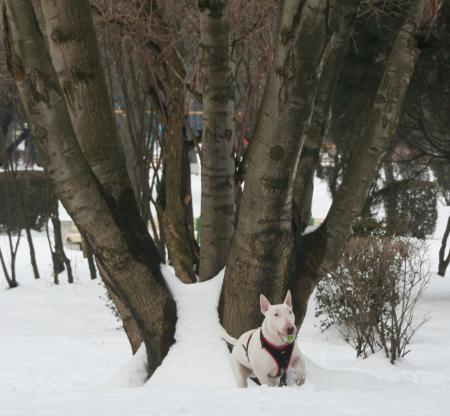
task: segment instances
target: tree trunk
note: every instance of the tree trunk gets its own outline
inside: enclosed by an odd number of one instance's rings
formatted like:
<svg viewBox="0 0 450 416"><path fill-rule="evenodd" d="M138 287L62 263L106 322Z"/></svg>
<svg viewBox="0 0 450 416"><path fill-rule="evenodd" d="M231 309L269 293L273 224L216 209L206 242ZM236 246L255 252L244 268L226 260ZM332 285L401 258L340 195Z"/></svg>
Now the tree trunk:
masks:
<svg viewBox="0 0 450 416"><path fill-rule="evenodd" d="M33 272L35 279L40 279L39 269L37 264L35 250L33 241L30 228L27 226L25 228L27 240L29 246L30 258L31 263Z"/></svg>
<svg viewBox="0 0 450 416"><path fill-rule="evenodd" d="M135 204L130 206L131 212L123 211L124 205L131 203L126 181L117 184L117 188L124 190L117 201L108 193L93 174L77 143L62 91L59 86L44 40L40 32L31 2L27 0L6 0L3 4L3 23L8 59L8 67L16 82L33 136L36 140L46 163L48 172L57 194L77 226L87 237L91 243L98 261L114 286L114 292L119 293L139 328L146 346L150 375L156 369L173 341L174 326L176 318L175 305L169 294L160 270L160 256L139 216L135 217ZM78 16L89 11L89 2L78 2ZM87 82L94 74L84 71L77 76ZM88 28L81 26L82 37L93 31ZM98 132L98 126L91 133ZM64 36L58 40L68 39ZM94 93L101 94L101 90Z"/></svg>
<svg viewBox="0 0 450 416"><path fill-rule="evenodd" d="M384 166L385 179L384 184L385 189L387 189L387 193L385 197L384 202L386 221L386 230L388 235L394 235L398 230L398 221L399 219L397 211L397 190L395 186L395 182L393 164L391 163L385 163Z"/></svg>
<svg viewBox="0 0 450 416"><path fill-rule="evenodd" d="M61 224L59 216L58 202L55 202L50 215L53 227L55 253L55 255L58 259L64 266L66 270L68 279L68 283L74 283L74 279L73 275L70 261L67 257L64 249L64 245L62 237L62 233Z"/></svg>
<svg viewBox="0 0 450 416"><path fill-rule="evenodd" d="M439 8L429 8L432 2L424 0L413 0L410 12L397 36L376 95L364 133L354 152L343 180L324 223L316 232L304 236L299 247L299 264L291 285L296 301L296 313L300 320L303 320L309 298L317 283L324 274L335 266L343 252L353 219L358 215L361 210L370 187L375 177L382 156L387 152L391 139L395 132L406 92L414 71L415 65L420 54L417 39L426 35L430 28L426 23L432 21L433 15Z"/></svg>
<svg viewBox="0 0 450 416"><path fill-rule="evenodd" d="M8 229L7 232L9 246L10 256L10 289L18 286L16 275L16 262L17 254L22 234L21 229L18 233L15 244L13 241L13 235L12 231ZM5 275L6 277L6 272Z"/></svg>
<svg viewBox="0 0 450 416"><path fill-rule="evenodd" d="M175 270L177 276L183 283L191 283L196 281L196 265L198 265L198 249L195 242L192 212L192 196L190 186L190 167L187 152L187 144L183 135L184 123L178 107L184 103L184 86L176 80L172 80L170 90L173 95L169 100L168 107L166 145L164 155L163 182L164 190L163 222L164 232L168 249L169 260Z"/></svg>
<svg viewBox="0 0 450 416"><path fill-rule="evenodd" d="M41 5L52 63L56 71L67 105L68 110L76 136L86 160L101 183L120 205L129 205L128 209L134 210L137 206L131 199L135 194L128 194L132 189L127 172L125 160L121 147L101 62L99 49L88 1L83 0L76 2L68 0L42 0Z"/></svg>
<svg viewBox="0 0 450 416"><path fill-rule="evenodd" d="M445 231L442 240L441 247L439 251L439 258L438 273L439 275L444 277L447 268L450 263L450 252L446 254L446 249L448 238L450 234L450 217L449 217Z"/></svg>
<svg viewBox="0 0 450 416"><path fill-rule="evenodd" d="M279 19L275 45L274 60L262 102L255 134L248 151L245 187L240 204L238 221L228 259L220 306L223 325L232 334L236 336L261 322L258 299L260 292L270 297L273 302L281 301L288 284L288 274L292 267L294 251L294 237L292 227L292 185L301 148L301 139L309 123L316 93L318 69L324 56L329 38L327 31L328 1L284 1L280 3Z"/></svg>
<svg viewBox="0 0 450 416"><path fill-rule="evenodd" d="M201 281L207 280L213 277L225 266L234 228L234 176L235 164L233 155L234 143L234 84L231 57L232 48L230 26L228 18L228 1L204 0L199 0L201 35L203 95L202 165L201 173L202 177L201 218L200 277Z"/></svg>
<svg viewBox="0 0 450 416"><path fill-rule="evenodd" d="M0 263L2 267L3 273L6 280L9 288L14 288L18 286L16 281L12 279L9 272L8 273L8 268L1 249L0 247Z"/></svg>
<svg viewBox="0 0 450 416"><path fill-rule="evenodd" d="M90 9L90 3L84 0L75 3L69 0L43 0L41 4L44 18L50 55L63 92L76 137L86 160L101 184L114 199L119 210L129 218L130 226L139 234L147 233L147 227L141 217L135 196L128 173L109 97ZM124 309L126 302L122 300L123 306L120 311ZM131 320L126 318L124 325ZM116 293L116 298L121 296ZM104 278L110 279L109 275Z"/></svg>
<svg viewBox="0 0 450 416"><path fill-rule="evenodd" d="M124 108L126 116L118 123L120 130L119 134L125 155L127 169L143 219L147 223L150 217L149 175L148 150L147 139L148 135L146 119L146 106L147 102L144 92L140 83L140 71L133 54L127 51L125 43L114 44L109 38L109 32L106 30L107 41L104 42L107 49L103 54L107 57L112 50L117 75L120 82L120 93L124 102ZM113 88L111 84L110 89L110 94L114 97Z"/></svg>
<svg viewBox="0 0 450 416"><path fill-rule="evenodd" d="M88 261L88 265L90 273L91 280L95 280L97 277L97 272L95 264L95 260L94 253L92 247L87 239L83 238L83 249L84 255Z"/></svg>
<svg viewBox="0 0 450 416"><path fill-rule="evenodd" d="M327 57L322 68L311 122L307 129L294 184L294 220L296 224L296 233L301 234L307 226L311 216L312 198L314 190L314 173L319 161L321 148L329 127L329 122L332 116L331 107L335 94L340 74L345 60L348 44L352 36L354 24L361 0L348 0L339 2L340 12L334 14L329 24L332 31Z"/></svg>

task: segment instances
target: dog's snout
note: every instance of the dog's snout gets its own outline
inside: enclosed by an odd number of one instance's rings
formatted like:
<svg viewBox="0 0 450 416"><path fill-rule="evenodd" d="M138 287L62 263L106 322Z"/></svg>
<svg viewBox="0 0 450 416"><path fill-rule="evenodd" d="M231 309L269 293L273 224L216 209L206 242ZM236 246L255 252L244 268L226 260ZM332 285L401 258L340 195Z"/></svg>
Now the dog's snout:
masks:
<svg viewBox="0 0 450 416"><path fill-rule="evenodd" d="M294 327L290 327L288 329L287 327L287 332L290 336L291 335L294 333Z"/></svg>

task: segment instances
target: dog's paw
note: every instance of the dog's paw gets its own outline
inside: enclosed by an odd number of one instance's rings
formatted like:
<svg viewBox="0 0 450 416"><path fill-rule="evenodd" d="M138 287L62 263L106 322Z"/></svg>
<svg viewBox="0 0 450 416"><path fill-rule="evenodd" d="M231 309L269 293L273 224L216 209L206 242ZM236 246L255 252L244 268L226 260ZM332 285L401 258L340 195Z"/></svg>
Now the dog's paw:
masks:
<svg viewBox="0 0 450 416"><path fill-rule="evenodd" d="M300 386L304 384L305 382L305 375L303 374L296 374L294 375L293 376L293 380L296 385Z"/></svg>

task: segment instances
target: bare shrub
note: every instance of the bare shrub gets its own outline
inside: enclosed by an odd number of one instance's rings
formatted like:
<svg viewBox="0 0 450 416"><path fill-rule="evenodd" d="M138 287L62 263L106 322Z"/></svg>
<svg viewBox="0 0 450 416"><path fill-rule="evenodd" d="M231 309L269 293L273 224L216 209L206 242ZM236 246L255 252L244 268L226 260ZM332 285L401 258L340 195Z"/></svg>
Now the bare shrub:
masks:
<svg viewBox="0 0 450 416"><path fill-rule="evenodd" d="M426 247L424 242L399 238L375 237L353 237L348 243L341 260L335 270L324 278L318 286L316 294L317 305L316 316L320 318L321 326L324 330L335 324L347 341L355 348L358 357L363 357L382 349L392 363L409 352L410 340L427 318L415 319L415 308L430 278L426 260Z"/></svg>

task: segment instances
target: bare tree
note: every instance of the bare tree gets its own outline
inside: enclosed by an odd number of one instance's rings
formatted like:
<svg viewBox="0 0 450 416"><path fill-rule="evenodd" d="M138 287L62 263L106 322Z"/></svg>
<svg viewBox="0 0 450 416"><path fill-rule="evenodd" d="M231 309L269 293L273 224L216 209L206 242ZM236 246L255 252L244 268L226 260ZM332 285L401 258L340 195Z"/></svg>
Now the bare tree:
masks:
<svg viewBox="0 0 450 416"><path fill-rule="evenodd" d="M395 130L406 92L420 52L420 42L426 39L441 1L412 0L409 13L397 35L366 124L325 222L316 232L302 236L303 209L294 209L295 182L300 174L306 184L295 198L308 207L312 162L300 169L304 139L310 134L308 147L319 149L340 66L339 54L344 54L360 0L284 0L279 3L278 23L274 33L271 65L258 114L255 118L256 128L245 157L245 185L239 208L237 226L231 241L220 307L221 319L227 330L236 335L258 323L257 299L260 292L280 300L284 291L290 287L296 296L297 314L303 319L310 294L324 273L334 267L342 252L352 221L359 213ZM134 351L143 339L147 352L150 375L160 363L173 340L175 309L159 268L162 258L143 221L127 169L108 94L88 1L41 0L48 47L40 32L30 0L5 0L3 8L4 33L8 52L9 68L17 84L32 132L39 145L58 196L82 233L92 246L101 275L117 308ZM181 33L194 45L200 35L188 12L183 20L194 29L194 36L173 29L174 22L179 22L170 9L183 10L184 3L151 1L114 2L108 21L125 28L144 33L142 56L145 73L145 90L166 131L160 139L164 156L162 179L157 192L169 258L181 280L192 283L196 278L198 252L193 235L192 208L186 136L190 134L185 112L188 73L195 72L182 55L184 44ZM211 6L228 2L200 2L206 22L216 16L220 30L212 32L203 24L203 36L209 34L211 46L220 45L223 75L205 58L204 85L231 95L230 80L221 79L229 72L229 44L225 14L207 15L218 11ZM204 97L208 121L216 120L222 127L220 153L229 147L226 130L231 117L230 99L216 101L227 114L214 114L206 88ZM227 201L226 240L229 235L232 206ZM311 135L310 124L315 113L319 133ZM127 24L134 10L139 10L139 19ZM225 249L214 263L217 268L227 254ZM223 163L227 176L231 157Z"/></svg>

